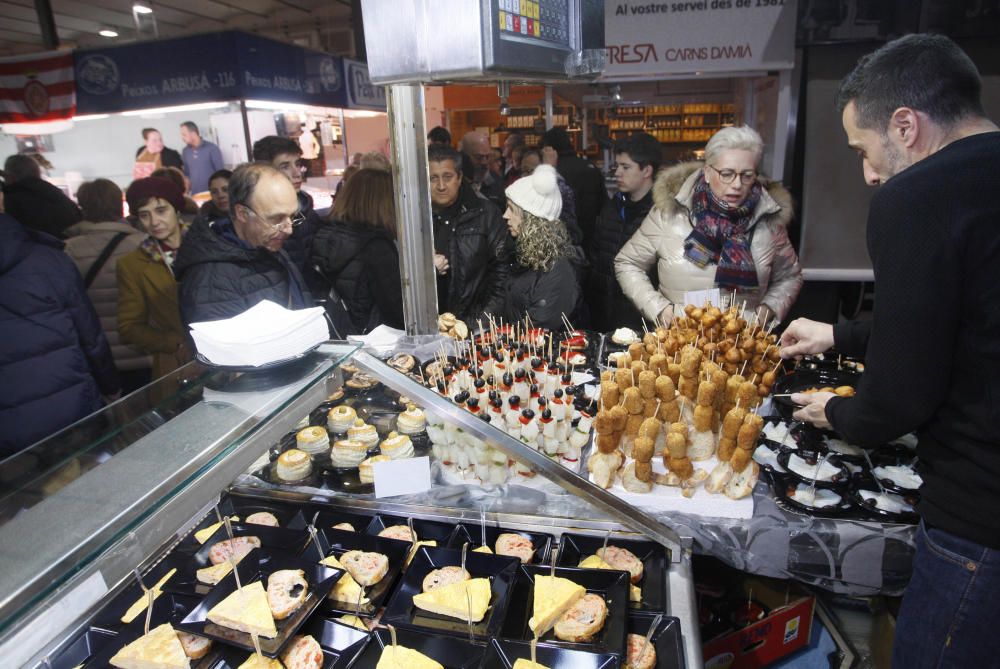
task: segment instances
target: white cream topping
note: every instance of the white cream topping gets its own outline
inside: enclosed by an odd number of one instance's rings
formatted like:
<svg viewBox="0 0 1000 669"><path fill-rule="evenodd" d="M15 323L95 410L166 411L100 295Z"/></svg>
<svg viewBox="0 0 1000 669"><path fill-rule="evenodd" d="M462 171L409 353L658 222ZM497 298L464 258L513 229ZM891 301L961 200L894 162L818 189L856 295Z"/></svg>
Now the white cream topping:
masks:
<svg viewBox="0 0 1000 669"><path fill-rule="evenodd" d="M828 438L824 441L830 450L840 454L857 456L861 456L865 453L861 448L840 439L832 438Z"/></svg>
<svg viewBox="0 0 1000 669"><path fill-rule="evenodd" d="M788 469L793 472L804 478L820 481L830 481L833 477L841 472L840 468L830 463L823 459L819 460L816 465L811 465L802 458L794 453L790 455L788 463Z"/></svg>
<svg viewBox="0 0 1000 669"><path fill-rule="evenodd" d="M921 477L910 467L906 465L877 467L873 470L873 474L879 479L887 479L891 481L896 485L903 488L915 490L919 488L923 482Z"/></svg>
<svg viewBox="0 0 1000 669"><path fill-rule="evenodd" d="M860 495L866 501L874 499L876 507L884 511L894 513L913 512L912 506L904 501L902 497L888 493L877 493L873 491L865 490L861 490Z"/></svg>
<svg viewBox="0 0 1000 669"><path fill-rule="evenodd" d="M823 508L838 505L841 501L841 496L832 490L824 489L814 489L810 486L805 484L799 484L790 497L800 504L817 508Z"/></svg>
<svg viewBox="0 0 1000 669"><path fill-rule="evenodd" d="M617 328L612 335L612 340L615 344L622 345L629 345L638 342L639 340L637 333L629 328Z"/></svg>
<svg viewBox="0 0 1000 669"><path fill-rule="evenodd" d="M780 464L777 459L778 454L771 449L765 446L759 446L754 452L753 459L759 464L772 468L776 471L784 473L786 471Z"/></svg>

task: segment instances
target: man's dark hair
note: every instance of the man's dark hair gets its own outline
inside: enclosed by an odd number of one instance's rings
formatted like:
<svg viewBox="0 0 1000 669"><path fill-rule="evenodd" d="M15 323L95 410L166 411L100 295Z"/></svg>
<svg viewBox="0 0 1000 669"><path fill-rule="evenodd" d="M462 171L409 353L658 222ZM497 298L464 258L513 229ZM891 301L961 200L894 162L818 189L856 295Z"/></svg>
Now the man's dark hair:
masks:
<svg viewBox="0 0 1000 669"><path fill-rule="evenodd" d="M927 114L935 123L947 127L967 117L985 115L980 101L981 79L973 61L952 40L942 35L912 34L892 41L860 59L852 72L841 82L836 101L838 112L842 113L849 103L855 102L857 127L885 132L893 112L900 107L907 107Z"/></svg>
<svg viewBox="0 0 1000 669"><path fill-rule="evenodd" d="M160 132L155 128L147 127L149 128L143 128L141 132L144 140L148 139L149 134L156 132Z"/></svg>
<svg viewBox="0 0 1000 669"><path fill-rule="evenodd" d="M252 153L254 161L272 162L277 155L290 153L301 156L302 152L301 148L298 143L289 138L272 135L264 137L253 144Z"/></svg>
<svg viewBox="0 0 1000 669"><path fill-rule="evenodd" d="M445 144L450 146L452 143L452 138L450 132L442 126L436 126L429 131L427 137L427 141L433 144Z"/></svg>
<svg viewBox="0 0 1000 669"><path fill-rule="evenodd" d="M544 133L540 144L540 148L551 147L558 153L562 155L575 152L571 139L566 129L562 127L554 127Z"/></svg>
<svg viewBox="0 0 1000 669"><path fill-rule="evenodd" d="M180 124L180 125L190 131L200 136L200 132L198 126L194 122L190 121L186 121Z"/></svg>
<svg viewBox="0 0 1000 669"><path fill-rule="evenodd" d="M212 173L208 180L208 184L217 179L222 178L226 179L227 181L231 179L232 175L232 171L225 169L221 169Z"/></svg>
<svg viewBox="0 0 1000 669"><path fill-rule="evenodd" d="M458 151L449 145L439 144L434 144L428 147L428 162L435 162L452 161L455 168L460 174L463 171L462 162L462 154Z"/></svg>
<svg viewBox="0 0 1000 669"><path fill-rule="evenodd" d="M14 154L6 158L3 169L5 181L9 183L13 183L22 179L32 177L41 178L41 168L37 161L25 154Z"/></svg>
<svg viewBox="0 0 1000 669"><path fill-rule="evenodd" d="M649 134L644 132L636 132L623 139L616 142L614 146L614 154L626 154L642 168L652 165L654 175L662 163L662 146L659 141Z"/></svg>
<svg viewBox="0 0 1000 669"><path fill-rule="evenodd" d="M95 222L117 221L123 218L123 209L122 190L113 182L102 177L91 181L83 183L79 188L76 195L84 220Z"/></svg>
<svg viewBox="0 0 1000 669"><path fill-rule="evenodd" d="M235 219L235 207L240 204L249 207L256 187L262 176L269 174L277 176L284 176L280 171L265 162L243 163L235 169L230 177L228 190L229 198L229 211L231 219Z"/></svg>
<svg viewBox="0 0 1000 669"><path fill-rule="evenodd" d="M512 132L505 140L505 142L509 140L511 141L511 147L512 151L515 148L525 146L525 142L524 135L517 132Z"/></svg>

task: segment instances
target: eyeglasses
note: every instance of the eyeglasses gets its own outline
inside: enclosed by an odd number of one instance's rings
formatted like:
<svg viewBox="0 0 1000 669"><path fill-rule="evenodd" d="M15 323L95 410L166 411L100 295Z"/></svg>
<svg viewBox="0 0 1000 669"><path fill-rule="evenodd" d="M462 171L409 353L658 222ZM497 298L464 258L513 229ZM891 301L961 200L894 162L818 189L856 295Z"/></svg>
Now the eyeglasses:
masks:
<svg viewBox="0 0 1000 669"><path fill-rule="evenodd" d="M300 227L306 220L305 215L300 212L296 212L290 216L281 216L279 221L276 223L263 217L246 204L240 204L254 216L263 223L276 230L279 230L285 226L287 222L293 228ZM271 218L278 218L276 216Z"/></svg>
<svg viewBox="0 0 1000 669"><path fill-rule="evenodd" d="M757 179L757 172L753 170L749 170L741 172L729 169L719 170L713 166L707 165L717 173L721 181L726 184L730 184L735 180L738 175L742 184L747 185L751 184Z"/></svg>

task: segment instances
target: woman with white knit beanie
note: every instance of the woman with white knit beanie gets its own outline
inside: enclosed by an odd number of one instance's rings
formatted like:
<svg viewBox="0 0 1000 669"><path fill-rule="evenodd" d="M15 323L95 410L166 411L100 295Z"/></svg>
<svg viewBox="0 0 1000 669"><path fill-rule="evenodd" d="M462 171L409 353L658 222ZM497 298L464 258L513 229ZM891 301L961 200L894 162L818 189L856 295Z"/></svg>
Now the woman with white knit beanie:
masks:
<svg viewBox="0 0 1000 669"><path fill-rule="evenodd" d="M579 288L570 258L573 253L565 226L559 219L562 203L555 169L548 165L540 165L529 175L518 179L506 189L508 206L504 214L511 234L515 241L515 259L507 289L505 318L512 322L529 316L534 326L556 330L562 327L562 314L569 316L573 311L579 297Z"/></svg>

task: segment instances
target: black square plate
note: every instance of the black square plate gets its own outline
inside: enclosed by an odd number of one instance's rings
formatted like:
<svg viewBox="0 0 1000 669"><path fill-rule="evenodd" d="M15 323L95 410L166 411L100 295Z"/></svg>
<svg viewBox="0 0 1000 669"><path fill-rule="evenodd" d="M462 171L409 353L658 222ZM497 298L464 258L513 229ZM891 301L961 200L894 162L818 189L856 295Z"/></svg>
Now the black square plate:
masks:
<svg viewBox="0 0 1000 669"><path fill-rule="evenodd" d="M643 576L637 584L642 590L640 602L630 602L629 607L632 611L659 613L666 611L667 570L670 566L666 549L655 542L623 539L612 537L608 542L608 546L615 546L626 549L633 553L643 563ZM576 567L583 560L597 552L604 545L604 537L570 534L563 534L561 540L561 546L558 557L558 565Z"/></svg>
<svg viewBox="0 0 1000 669"><path fill-rule="evenodd" d="M279 527L300 529L305 527L306 523L302 513L298 507L267 503L253 499L240 497L226 496L218 505L220 514L224 516L237 516L240 520L233 523L242 522L250 515L260 512L267 512L272 514L278 519ZM201 546L194 537L195 533L218 522L216 514L213 509L194 527L182 543L182 547L186 548L191 547L196 551Z"/></svg>
<svg viewBox="0 0 1000 669"><path fill-rule="evenodd" d="M197 570L212 566L209 554L211 547L217 543L228 539L226 528L222 526L190 558L174 560L179 572L164 585L164 590L177 593L202 596L209 593L215 587L197 581ZM245 525L241 523L231 523L233 537L255 536L260 539L262 549L295 555L299 554L310 540L308 533L302 530L295 530L257 525ZM182 557L182 555L168 557L167 561Z"/></svg>
<svg viewBox="0 0 1000 669"><path fill-rule="evenodd" d="M653 645L656 652L656 660L655 669L685 669L684 651L679 618L672 617L663 617L651 639ZM656 616L630 614L628 618L628 633L642 635L644 638Z"/></svg>
<svg viewBox="0 0 1000 669"><path fill-rule="evenodd" d="M543 564L547 562L553 539L552 535L541 533L534 533L503 529L495 526L487 525L485 531L487 545L495 554L495 546L497 539L501 534L508 533L518 534L530 540L534 548L534 554L530 564ZM459 524L449 543L449 547L461 549L463 543L470 542L470 550L480 547L482 540L482 529L480 525L468 523L470 524Z"/></svg>
<svg viewBox="0 0 1000 669"><path fill-rule="evenodd" d="M346 669L364 647L368 638L368 634L350 626L316 617L314 617L299 631L299 635L310 635L319 643L324 655L323 669ZM211 669L236 669L250 657L247 651L227 647L221 652L218 662Z"/></svg>
<svg viewBox="0 0 1000 669"><path fill-rule="evenodd" d="M313 517L319 512L316 522L316 530L332 529L334 525L346 522L352 525L356 533L364 533L373 520L373 515L349 512L334 508L318 507L303 507L303 515L306 523L312 521Z"/></svg>
<svg viewBox="0 0 1000 669"><path fill-rule="evenodd" d="M465 621L420 610L413 605L413 597L422 592L423 580L432 570L447 566L461 566L461 550L421 547L405 573L399 587L387 606L381 620L382 624L392 624L398 627L424 630L431 633L468 637L469 626ZM466 568L473 578L490 577L492 595L489 608L483 620L471 626L476 639L486 639L499 633L509 602L509 596L519 561L515 558L491 555L469 551L467 555Z"/></svg>
<svg viewBox="0 0 1000 669"><path fill-rule="evenodd" d="M88 659L100 652L111 640L115 639L116 635L102 630L91 628L78 636L75 640L53 659L49 661L52 669L70 669L86 663Z"/></svg>
<svg viewBox="0 0 1000 669"><path fill-rule="evenodd" d="M567 567L556 567L555 576L568 579L584 587L588 593L602 596L608 608L608 615L604 625L593 641L586 643L576 643L563 641L556 638L552 629L539 638L539 645L549 645L593 652L623 655L625 650L625 629L628 606L628 573L616 571L583 569ZM529 642L534 635L527 624L533 614L534 594L534 576L550 574L550 567L529 565L520 567L511 601L515 603L510 607L502 631L501 638Z"/></svg>
<svg viewBox="0 0 1000 669"><path fill-rule="evenodd" d="M236 566L243 586L263 580L266 588L267 577L272 573L284 569L302 569L309 586L309 592L303 604L286 619L274 621L279 634L273 639L259 639L262 652L269 657L277 657L282 649L324 599L337 581L345 572L275 551L255 549ZM208 621L206 613L236 590L235 574L230 573L187 615L176 626L182 630L221 641L250 651L255 650L249 633L232 630Z"/></svg>
<svg viewBox="0 0 1000 669"><path fill-rule="evenodd" d="M419 541L426 541L431 540L436 541L438 547L446 547L452 535L456 530L456 525L448 523L417 519L413 519L413 527ZM399 516L379 515L374 516L365 533L372 535L377 535L386 528L398 525L407 525L408 518Z"/></svg>
<svg viewBox="0 0 1000 669"><path fill-rule="evenodd" d="M143 596L143 590L132 575L128 580L124 589L96 614L91 622L94 627L111 632L116 632L126 625L120 619L130 607ZM152 587L173 568L177 570L161 589L162 594L157 598L156 603L168 593L174 591L167 587L167 583L171 583L182 578L181 573L189 559L185 557L175 558L169 555L143 575L143 583L148 587ZM144 620L144 612L136 618ZM154 607L155 614L158 607Z"/></svg>
<svg viewBox="0 0 1000 669"><path fill-rule="evenodd" d="M87 669L110 669L110 659L124 647L144 634L145 628L145 613L129 624L124 626L116 636L107 641L86 664ZM150 630L170 621L175 630L180 630L177 622L195 608L199 602L196 598L179 596L165 593L155 600L150 623ZM213 642L213 646L202 659L191 663L192 669L206 669L212 665L219 651L218 644Z"/></svg>
<svg viewBox="0 0 1000 669"><path fill-rule="evenodd" d="M314 544L310 543L303 554L302 559L317 562L332 554L338 557L351 549L384 554L388 559L388 571L378 583L365 589L365 594L371 603L362 607L358 615L363 616L371 616L377 612L391 592L402 570L410 551L410 543L342 530L325 529L318 532L318 538L324 554L319 555ZM324 605L325 609L335 613L352 615L356 613L357 602L345 602L327 598Z"/></svg>
<svg viewBox="0 0 1000 669"><path fill-rule="evenodd" d="M486 646L460 639L421 633L405 630L397 630L397 644L418 651L443 665L447 669L479 669ZM379 629L372 634L372 639L350 669L375 669L385 647L392 644L389 630Z"/></svg>
<svg viewBox="0 0 1000 669"><path fill-rule="evenodd" d="M536 661L550 669L618 669L620 659L615 654L589 652L549 646L538 644L536 651ZM526 642L494 639L488 649L482 669L511 669L518 659L531 660L530 642Z"/></svg>

